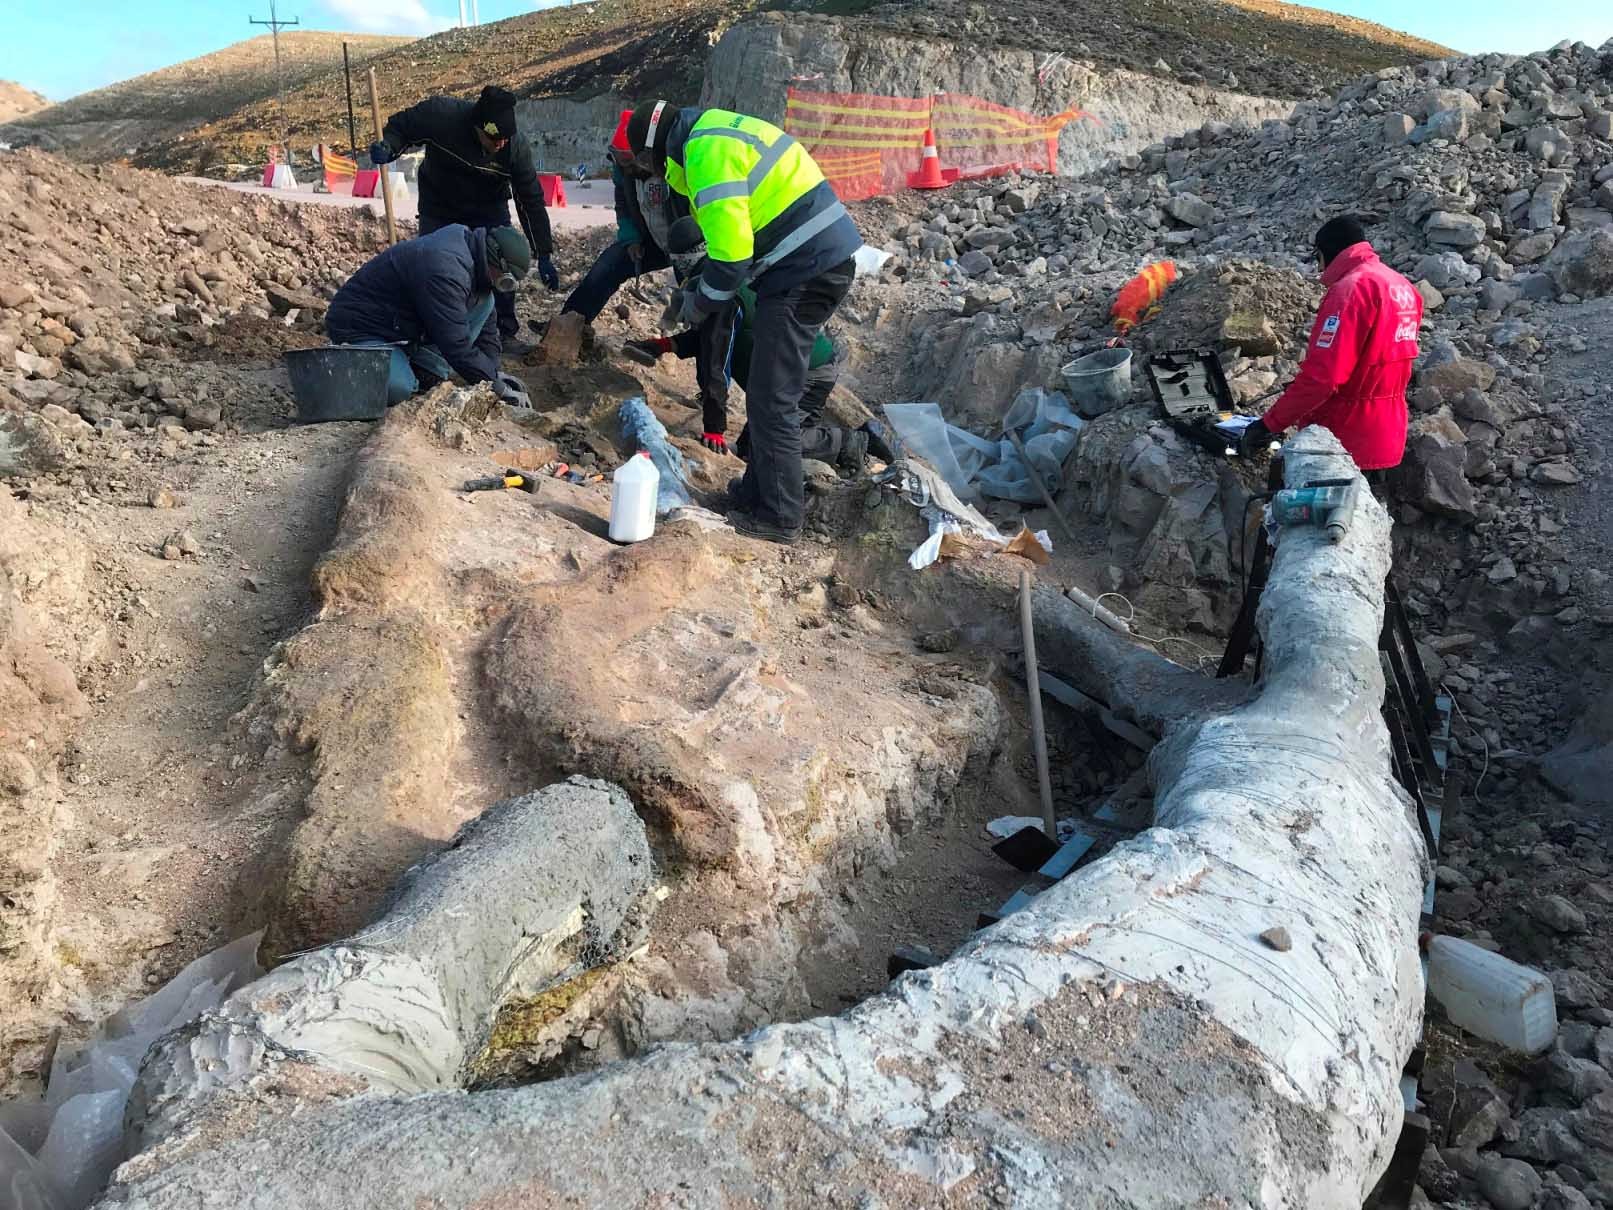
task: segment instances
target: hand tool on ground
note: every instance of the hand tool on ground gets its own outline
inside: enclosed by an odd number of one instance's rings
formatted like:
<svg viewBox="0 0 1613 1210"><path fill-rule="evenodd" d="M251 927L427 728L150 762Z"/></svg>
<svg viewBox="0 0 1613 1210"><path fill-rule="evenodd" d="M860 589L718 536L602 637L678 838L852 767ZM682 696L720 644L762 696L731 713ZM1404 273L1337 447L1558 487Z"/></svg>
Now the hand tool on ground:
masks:
<svg viewBox="0 0 1613 1210"><path fill-rule="evenodd" d="M1019 591L1020 618L1030 710L1030 721L1045 837L1056 842L1056 822L1052 794L1034 635L1032 603L1032 577L1028 569L1020 572Z"/></svg>
<svg viewBox="0 0 1613 1210"><path fill-rule="evenodd" d="M535 494L539 485L532 473L508 467L501 475L475 479L466 481L462 490L466 492L474 492L490 490L513 489Z"/></svg>
<svg viewBox="0 0 1613 1210"><path fill-rule="evenodd" d="M1330 541L1336 543L1342 540L1352 522L1359 491L1359 481L1353 477L1315 481L1300 488L1283 489L1273 494L1269 514L1280 526L1295 526L1312 525L1324 528Z"/></svg>

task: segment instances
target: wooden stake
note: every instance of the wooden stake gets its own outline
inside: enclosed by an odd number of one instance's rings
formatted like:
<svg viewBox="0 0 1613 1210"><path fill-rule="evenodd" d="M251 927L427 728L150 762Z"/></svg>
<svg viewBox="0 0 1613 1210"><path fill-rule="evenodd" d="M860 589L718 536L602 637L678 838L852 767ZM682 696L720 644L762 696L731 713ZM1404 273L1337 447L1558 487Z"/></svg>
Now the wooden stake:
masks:
<svg viewBox="0 0 1613 1210"><path fill-rule="evenodd" d="M1045 835L1056 843L1056 824L1052 794L1032 617L1032 578L1029 570L1022 570L1020 576L1020 613L1033 745Z"/></svg>
<svg viewBox="0 0 1613 1210"><path fill-rule="evenodd" d="M385 213L389 246L397 243L397 233L392 200L390 194L388 175L385 165L376 165L379 175L378 182L381 190ZM368 70L372 114L377 140L382 139L382 127L381 110L378 98L375 67L371 66Z"/></svg>

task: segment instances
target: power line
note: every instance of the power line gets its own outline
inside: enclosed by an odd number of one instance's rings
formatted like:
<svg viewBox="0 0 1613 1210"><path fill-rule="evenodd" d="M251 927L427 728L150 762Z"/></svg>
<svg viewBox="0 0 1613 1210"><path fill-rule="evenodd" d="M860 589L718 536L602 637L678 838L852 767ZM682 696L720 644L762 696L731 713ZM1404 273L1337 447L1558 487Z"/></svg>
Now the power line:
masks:
<svg viewBox="0 0 1613 1210"><path fill-rule="evenodd" d="M267 20L249 18L249 24L268 26L272 31L275 61L277 111L280 117L282 145L285 145L282 67L278 36L281 28L300 25L300 19L280 20L277 14L276 0L269 0L271 15ZM290 149L286 146L285 150L289 158Z"/></svg>

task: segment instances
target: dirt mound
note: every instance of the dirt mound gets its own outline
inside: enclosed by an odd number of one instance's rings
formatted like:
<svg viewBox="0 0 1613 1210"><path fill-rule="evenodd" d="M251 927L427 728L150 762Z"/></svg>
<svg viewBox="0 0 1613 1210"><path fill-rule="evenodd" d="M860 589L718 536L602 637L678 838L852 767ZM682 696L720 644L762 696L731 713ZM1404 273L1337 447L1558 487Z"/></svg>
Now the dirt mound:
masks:
<svg viewBox="0 0 1613 1210"><path fill-rule="evenodd" d="M1238 348L1251 357L1269 357L1280 354L1296 360L1305 347L1311 322L1323 291L1318 282L1294 271L1251 261L1237 261L1186 275L1168 289L1160 315L1138 327L1134 344L1146 349L1207 348L1222 351Z"/></svg>
<svg viewBox="0 0 1613 1210"><path fill-rule="evenodd" d="M0 123L9 122L36 112L49 106L50 102L46 97L12 81L0 80Z"/></svg>
<svg viewBox="0 0 1613 1210"><path fill-rule="evenodd" d="M275 96L275 42L269 34L236 43L221 50L88 92L28 114L18 133L39 135L48 149L60 148L89 159L117 158L129 154L131 148L150 140L171 138L218 115ZM333 70L340 74L344 41L355 69L377 55L409 41L405 38L308 31L285 31L278 38L284 86L292 89Z"/></svg>
<svg viewBox="0 0 1613 1210"><path fill-rule="evenodd" d="M284 206L271 200L199 189L152 174L80 168L34 151L0 158L0 219L21 235L0 248L0 365L16 373L0 390L0 411L54 406L58 429L72 441L93 427L120 433L173 426L202 433L224 422L223 406L210 392L194 391L160 364L170 351L208 349L223 339L244 353L273 354L293 342L280 314L287 296L310 293L319 304L383 239L383 227L366 211Z"/></svg>

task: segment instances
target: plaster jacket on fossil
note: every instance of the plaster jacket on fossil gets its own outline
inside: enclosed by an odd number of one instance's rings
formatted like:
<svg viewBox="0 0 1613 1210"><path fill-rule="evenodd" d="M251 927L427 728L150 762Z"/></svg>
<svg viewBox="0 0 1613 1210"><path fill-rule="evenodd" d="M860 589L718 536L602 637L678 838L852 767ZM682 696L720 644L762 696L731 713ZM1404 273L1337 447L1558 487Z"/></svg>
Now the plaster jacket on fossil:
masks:
<svg viewBox="0 0 1613 1210"><path fill-rule="evenodd" d="M1363 489L1352 529L1334 546L1319 529L1284 530L1258 618L1266 649L1264 679L1248 702L1184 693L1174 720L1156 691L1181 675L1080 614L1043 597L1036 619L1048 651L1081 651L1150 689L1132 703L1165 730L1149 761L1157 805L1154 826L966 943L941 966L910 974L840 1016L767 1027L731 1043L662 1046L590 1074L512 1090L393 1095L380 1083L318 1091L295 1114L275 1113L266 1095L161 1143L126 1164L105 1203L143 1208L562 1205L913 1205L989 1199L1016 1206L1358 1207L1388 1162L1402 1119L1398 1077L1418 1031L1424 997L1415 941L1426 857L1410 803L1391 778L1377 643L1389 554L1387 514ZM1339 446L1314 427L1292 442L1290 484L1338 475ZM483 911L461 923L473 930L537 887L515 880L482 894ZM314 1045L305 1056L313 1069L352 1078ZM1259 939L1275 926L1287 930L1293 948L1280 952ZM164 1103L185 1099L182 1073L170 1072ZM1053 669L1080 684L1082 669Z"/></svg>

